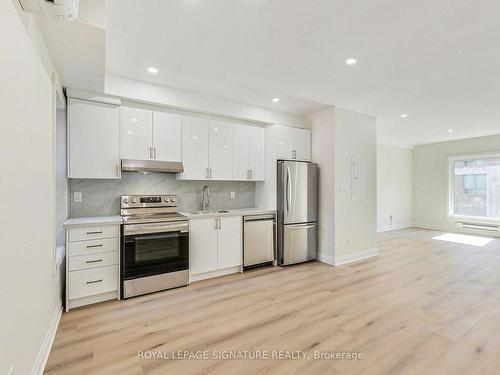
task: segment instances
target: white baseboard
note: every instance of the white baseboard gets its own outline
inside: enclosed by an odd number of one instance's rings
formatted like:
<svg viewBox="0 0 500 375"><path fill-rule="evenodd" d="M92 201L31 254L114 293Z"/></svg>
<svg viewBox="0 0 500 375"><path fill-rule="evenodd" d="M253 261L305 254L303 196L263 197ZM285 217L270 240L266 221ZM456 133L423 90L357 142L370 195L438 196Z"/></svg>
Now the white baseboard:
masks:
<svg viewBox="0 0 500 375"><path fill-rule="evenodd" d="M194 282L212 278L218 277L241 272L241 266L237 266L235 267L231 267L224 269L221 270L211 271L203 273L191 275L190 280L192 282Z"/></svg>
<svg viewBox="0 0 500 375"><path fill-rule="evenodd" d="M378 227L377 230L378 233L383 232L389 231L402 229L409 228L413 226L412 224L404 224L400 225L388 226Z"/></svg>
<svg viewBox="0 0 500 375"><path fill-rule="evenodd" d="M378 249L376 248L370 248L372 249L368 249L341 256L336 257L335 260L335 266L344 265L350 263L355 262L379 255L378 254Z"/></svg>
<svg viewBox="0 0 500 375"><path fill-rule="evenodd" d="M46 334L32 370L30 375L42 375L44 371L53 343L57 330L62 313L62 301L59 301L54 310L50 325Z"/></svg>
<svg viewBox="0 0 500 375"><path fill-rule="evenodd" d="M326 264L330 265L335 266L335 260L334 256L321 254L318 254L318 256L317 260Z"/></svg>

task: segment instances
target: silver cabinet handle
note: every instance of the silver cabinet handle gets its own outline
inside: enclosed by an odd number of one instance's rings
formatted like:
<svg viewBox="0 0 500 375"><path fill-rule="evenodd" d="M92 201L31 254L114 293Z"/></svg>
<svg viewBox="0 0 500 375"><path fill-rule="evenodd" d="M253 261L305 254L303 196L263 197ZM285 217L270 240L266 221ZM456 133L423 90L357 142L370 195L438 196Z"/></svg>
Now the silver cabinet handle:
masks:
<svg viewBox="0 0 500 375"><path fill-rule="evenodd" d="M103 233L102 229L101 231L92 231L86 232L87 235L96 234L101 234Z"/></svg>
<svg viewBox="0 0 500 375"><path fill-rule="evenodd" d="M250 172L251 171L247 170L247 179L250 179Z"/></svg>
<svg viewBox="0 0 500 375"><path fill-rule="evenodd" d="M97 244L95 245L87 245L86 248L94 248L101 247L104 245L102 244Z"/></svg>
<svg viewBox="0 0 500 375"><path fill-rule="evenodd" d="M250 170L250 179L253 179L253 170Z"/></svg>
<svg viewBox="0 0 500 375"><path fill-rule="evenodd" d="M316 227L316 224L301 224L297 225L286 225L287 229L308 229Z"/></svg>
<svg viewBox="0 0 500 375"><path fill-rule="evenodd" d="M206 168L206 178L208 179L210 175L209 172L209 168Z"/></svg>
<svg viewBox="0 0 500 375"><path fill-rule="evenodd" d="M215 220L215 230L219 229L218 228L218 219L217 218L213 219Z"/></svg>
<svg viewBox="0 0 500 375"><path fill-rule="evenodd" d="M220 218L216 219L218 220L218 228L220 231L221 227L221 219Z"/></svg>
<svg viewBox="0 0 500 375"><path fill-rule="evenodd" d="M153 155L155 161L157 158L157 152L156 147L153 147Z"/></svg>
<svg viewBox="0 0 500 375"><path fill-rule="evenodd" d="M149 158L151 161L152 157L152 147L150 146L148 147L149 153Z"/></svg>
<svg viewBox="0 0 500 375"><path fill-rule="evenodd" d="M212 177L212 170L213 169L209 168L209 179L213 178Z"/></svg>
<svg viewBox="0 0 500 375"><path fill-rule="evenodd" d="M94 260L86 261L87 264L102 262L104 260L102 259L97 259L99 260Z"/></svg>
<svg viewBox="0 0 500 375"><path fill-rule="evenodd" d="M99 280L87 281L86 284L91 284L98 283L103 281L103 279L97 279Z"/></svg>

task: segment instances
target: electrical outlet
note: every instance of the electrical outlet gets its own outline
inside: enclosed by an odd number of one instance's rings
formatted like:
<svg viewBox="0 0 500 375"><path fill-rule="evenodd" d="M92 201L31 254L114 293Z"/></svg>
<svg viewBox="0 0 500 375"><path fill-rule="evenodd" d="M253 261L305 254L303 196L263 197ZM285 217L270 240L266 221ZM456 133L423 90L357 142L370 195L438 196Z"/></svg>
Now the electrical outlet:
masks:
<svg viewBox="0 0 500 375"><path fill-rule="evenodd" d="M74 202L82 202L82 193L80 192L74 192Z"/></svg>
<svg viewBox="0 0 500 375"><path fill-rule="evenodd" d="M235 193L233 190L230 194L230 198L233 199L235 198Z"/></svg>

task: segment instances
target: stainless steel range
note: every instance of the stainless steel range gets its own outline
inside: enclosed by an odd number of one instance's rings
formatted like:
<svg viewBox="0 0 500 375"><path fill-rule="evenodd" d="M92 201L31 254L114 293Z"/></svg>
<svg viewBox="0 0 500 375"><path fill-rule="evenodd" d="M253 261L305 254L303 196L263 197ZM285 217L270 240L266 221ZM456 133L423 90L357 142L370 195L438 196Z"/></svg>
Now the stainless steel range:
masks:
<svg viewBox="0 0 500 375"><path fill-rule="evenodd" d="M123 220L121 262L122 297L126 298L172 288L189 284L189 222L188 218L178 213L177 208L178 198L174 195L131 195L129 196L121 196L121 215Z"/></svg>

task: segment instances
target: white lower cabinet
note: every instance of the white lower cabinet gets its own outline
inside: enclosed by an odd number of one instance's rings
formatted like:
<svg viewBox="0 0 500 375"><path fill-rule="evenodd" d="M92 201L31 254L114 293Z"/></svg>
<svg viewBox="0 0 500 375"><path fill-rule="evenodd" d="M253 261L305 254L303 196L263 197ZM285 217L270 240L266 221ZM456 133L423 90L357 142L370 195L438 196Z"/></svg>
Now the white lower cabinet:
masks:
<svg viewBox="0 0 500 375"><path fill-rule="evenodd" d="M120 224L109 225L88 224L84 226L70 226L66 228L66 247L67 251L66 262L66 311L73 308L111 299L119 299L120 293L119 287L120 283L119 277L120 231Z"/></svg>
<svg viewBox="0 0 500 375"><path fill-rule="evenodd" d="M190 270L193 281L219 276L230 273L239 272L242 264L242 216L224 216L226 217L191 219L190 238Z"/></svg>

